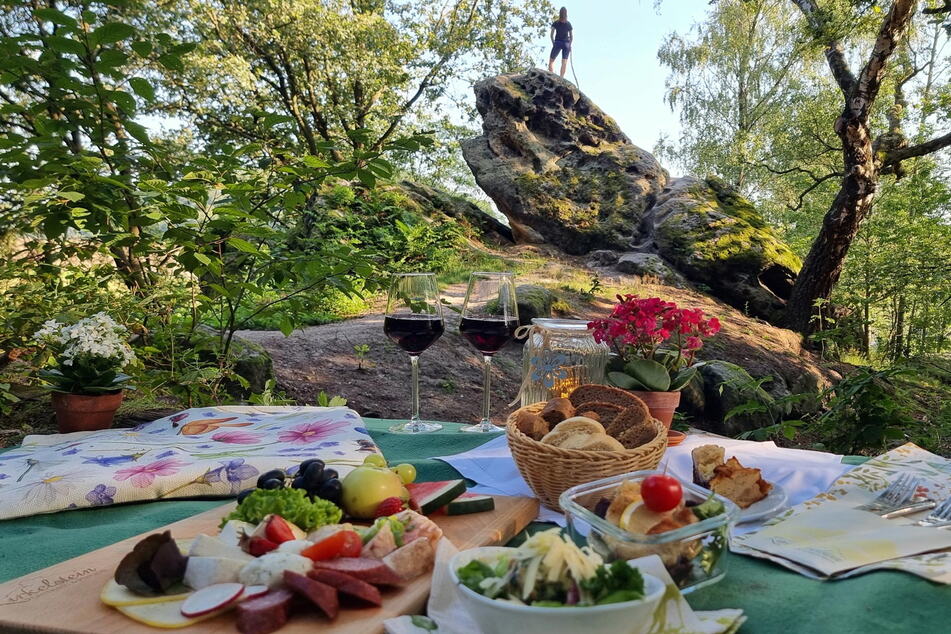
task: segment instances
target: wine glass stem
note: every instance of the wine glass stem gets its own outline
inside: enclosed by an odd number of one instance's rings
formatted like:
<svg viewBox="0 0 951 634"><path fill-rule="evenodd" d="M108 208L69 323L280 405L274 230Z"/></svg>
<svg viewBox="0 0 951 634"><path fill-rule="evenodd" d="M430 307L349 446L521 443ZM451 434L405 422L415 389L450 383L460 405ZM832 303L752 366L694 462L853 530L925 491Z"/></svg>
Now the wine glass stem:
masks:
<svg viewBox="0 0 951 634"><path fill-rule="evenodd" d="M412 370L411 371L412 379L411 377L412 405L412 414L410 420L411 425L419 422L419 374L418 355L410 355L411 365Z"/></svg>
<svg viewBox="0 0 951 634"><path fill-rule="evenodd" d="M484 426L491 425L490 416L491 377L491 367L492 357L484 354L484 358L483 411L483 415L481 423Z"/></svg>

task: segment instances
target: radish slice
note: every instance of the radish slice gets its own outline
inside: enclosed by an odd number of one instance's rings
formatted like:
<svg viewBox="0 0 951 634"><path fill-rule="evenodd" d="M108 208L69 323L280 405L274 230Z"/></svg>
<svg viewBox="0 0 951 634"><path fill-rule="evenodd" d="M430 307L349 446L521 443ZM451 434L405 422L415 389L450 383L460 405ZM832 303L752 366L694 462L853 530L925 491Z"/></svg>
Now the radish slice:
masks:
<svg viewBox="0 0 951 634"><path fill-rule="evenodd" d="M238 583L223 583L207 586L193 593L182 603L181 610L182 615L188 617L197 617L226 607L241 597L245 589L245 585Z"/></svg>
<svg viewBox="0 0 951 634"><path fill-rule="evenodd" d="M254 585L250 586L246 586L241 597L241 601L257 597L267 593L269 591L269 587L265 585Z"/></svg>

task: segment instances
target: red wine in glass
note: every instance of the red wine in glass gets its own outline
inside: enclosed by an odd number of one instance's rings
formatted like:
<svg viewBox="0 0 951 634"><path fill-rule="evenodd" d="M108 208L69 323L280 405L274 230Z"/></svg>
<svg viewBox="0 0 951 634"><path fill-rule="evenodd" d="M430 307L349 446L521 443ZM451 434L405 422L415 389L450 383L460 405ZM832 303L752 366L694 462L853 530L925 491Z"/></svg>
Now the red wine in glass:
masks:
<svg viewBox="0 0 951 634"><path fill-rule="evenodd" d="M401 348L410 354L417 355L423 352L439 338L444 333L444 323L441 318L427 315L388 316L384 320L384 333Z"/></svg>
<svg viewBox="0 0 951 634"><path fill-rule="evenodd" d="M471 345L484 355L490 356L496 353L512 339L519 323L516 319L463 317L460 323L459 330L463 337L468 340Z"/></svg>

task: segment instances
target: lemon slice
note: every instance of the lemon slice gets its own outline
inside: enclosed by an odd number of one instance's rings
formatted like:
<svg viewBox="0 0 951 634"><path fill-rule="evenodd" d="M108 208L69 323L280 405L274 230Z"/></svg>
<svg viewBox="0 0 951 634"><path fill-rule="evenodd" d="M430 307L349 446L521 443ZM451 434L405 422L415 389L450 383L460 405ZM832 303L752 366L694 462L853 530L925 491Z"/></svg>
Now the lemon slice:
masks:
<svg viewBox="0 0 951 634"><path fill-rule="evenodd" d="M214 617L229 609L231 606L196 617L186 617L182 615L181 609L185 599L158 603L118 606L116 609L129 618L152 627L167 629L174 629L183 628Z"/></svg>
<svg viewBox="0 0 951 634"><path fill-rule="evenodd" d="M629 525L630 525L632 516L637 509L643 506L643 501L637 501L629 504L623 511L619 519L618 526L630 531Z"/></svg>
<svg viewBox="0 0 951 634"><path fill-rule="evenodd" d="M110 579L103 588L100 595L100 600L105 604L113 607L143 605L183 600L191 593L182 586L178 586L182 591L168 594L149 596L144 596L133 593L127 588Z"/></svg>

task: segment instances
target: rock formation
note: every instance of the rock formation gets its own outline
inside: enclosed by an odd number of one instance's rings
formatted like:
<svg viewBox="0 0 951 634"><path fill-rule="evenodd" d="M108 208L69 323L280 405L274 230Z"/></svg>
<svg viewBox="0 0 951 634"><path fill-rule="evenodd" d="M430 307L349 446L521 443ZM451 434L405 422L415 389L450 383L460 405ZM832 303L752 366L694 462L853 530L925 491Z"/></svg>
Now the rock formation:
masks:
<svg viewBox="0 0 951 634"><path fill-rule="evenodd" d="M798 258L772 232L750 202L716 179L672 178L650 153L632 144L615 122L570 83L546 71L532 70L525 73L492 77L475 84L477 107L483 119L483 135L462 142L463 155L476 180L510 222L516 241L546 241L572 254L592 254L592 259L634 273L656 276L672 284L691 283L704 286L731 305L772 321L778 318L800 266Z"/></svg>

